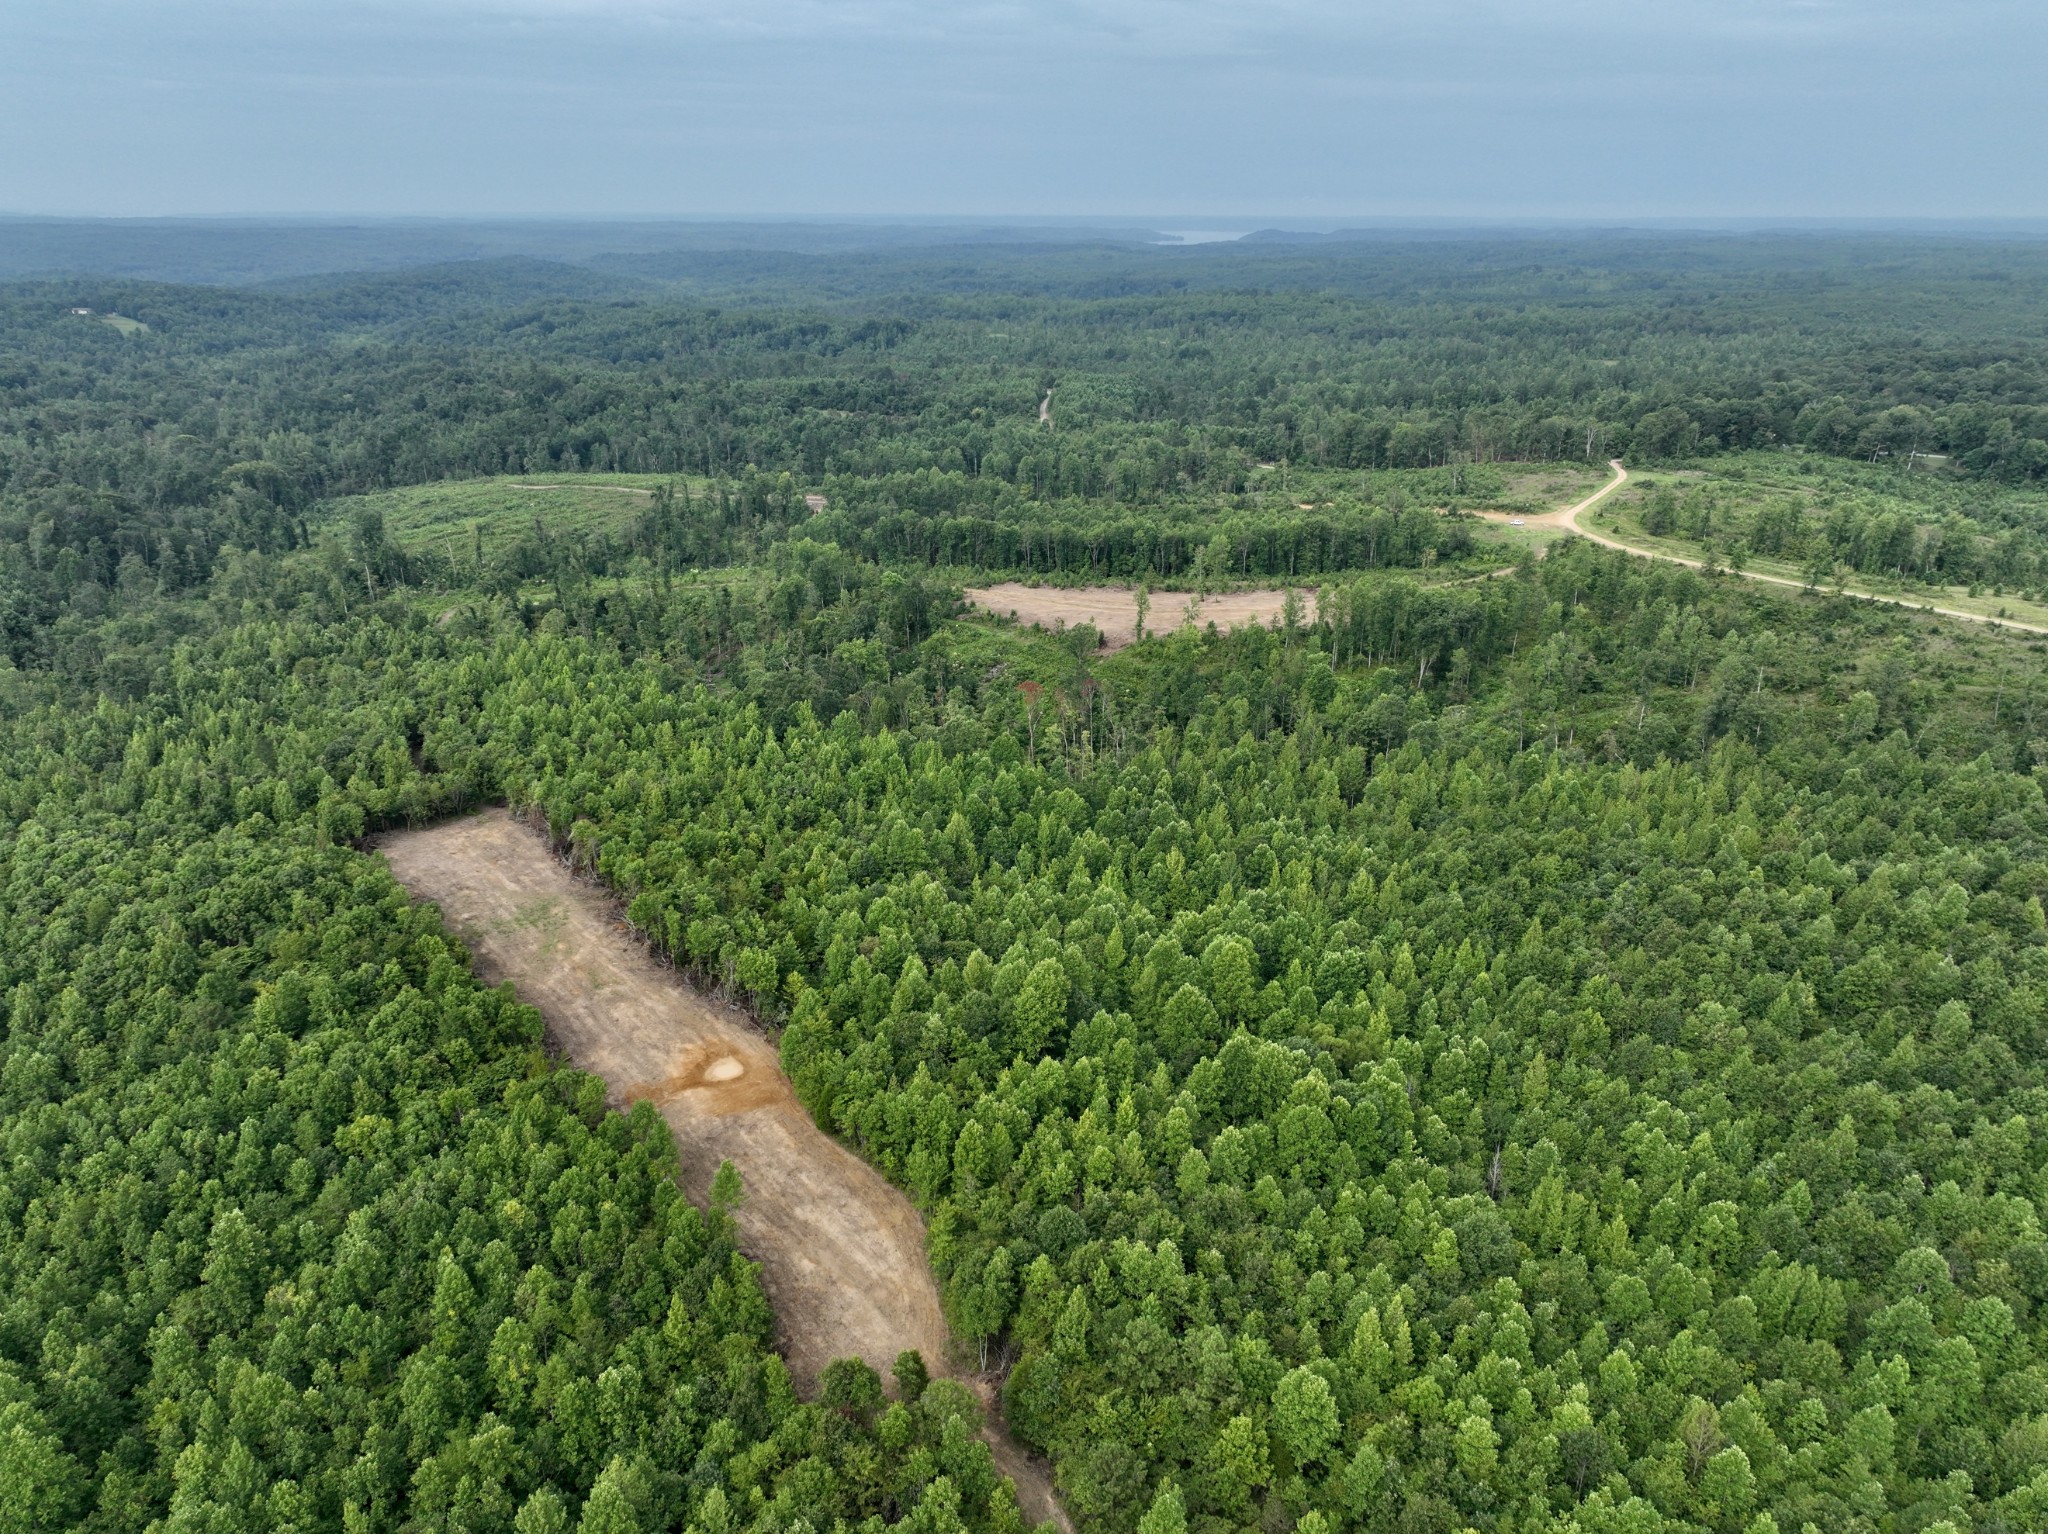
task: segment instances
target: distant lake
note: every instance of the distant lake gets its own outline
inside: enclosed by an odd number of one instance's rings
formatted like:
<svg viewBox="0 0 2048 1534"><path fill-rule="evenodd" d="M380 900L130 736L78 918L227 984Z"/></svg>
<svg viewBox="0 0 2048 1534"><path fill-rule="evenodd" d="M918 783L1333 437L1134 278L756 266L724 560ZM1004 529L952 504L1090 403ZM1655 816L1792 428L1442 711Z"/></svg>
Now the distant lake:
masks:
<svg viewBox="0 0 2048 1534"><path fill-rule="evenodd" d="M1187 229L1183 230L1161 230L1161 234L1170 237L1156 243L1167 244L1198 244L1224 242L1239 240L1250 231L1242 230Z"/></svg>

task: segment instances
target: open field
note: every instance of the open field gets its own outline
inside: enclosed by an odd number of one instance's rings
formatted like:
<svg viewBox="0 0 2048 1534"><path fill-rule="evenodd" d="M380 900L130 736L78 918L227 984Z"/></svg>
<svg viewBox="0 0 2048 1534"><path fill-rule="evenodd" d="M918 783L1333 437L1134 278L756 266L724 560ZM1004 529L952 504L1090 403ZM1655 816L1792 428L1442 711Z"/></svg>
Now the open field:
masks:
<svg viewBox="0 0 2048 1534"><path fill-rule="evenodd" d="M1008 582L969 590L963 594L972 605L999 616L1015 616L1020 623L1045 627L1094 625L1103 638L1105 650L1118 650L1136 641L1136 590L1116 587L1065 588ZM1153 590L1146 627L1150 634L1171 632L1187 620L1190 601L1198 603L1194 620L1203 628L1212 623L1225 630L1252 624L1270 624L1280 621L1286 597L1285 588L1229 592L1204 596L1187 591ZM1302 593L1306 616L1314 616L1315 589L1295 588Z"/></svg>
<svg viewBox="0 0 2048 1534"><path fill-rule="evenodd" d="M1505 490L1494 501L1498 508L1510 510L1512 514L1522 514L1528 509L1540 511L1561 504L1578 500L1598 489L1607 477L1601 464L1546 463L1526 465L1501 465L1505 475Z"/></svg>
<svg viewBox="0 0 2048 1534"><path fill-rule="evenodd" d="M1628 474L1618 459L1610 463L1611 477L1597 486L1581 485L1573 489L1591 491L1571 503L1532 513L1484 511L1473 514L1514 531L1546 542L1558 535L1575 534L1593 537L1593 541L1619 548L1624 546L1585 532L1578 519L1622 487L1628 481Z"/></svg>
<svg viewBox="0 0 2048 1534"><path fill-rule="evenodd" d="M538 835L501 809L379 839L392 872L416 897L438 903L447 924L471 947L475 969L489 983L509 981L546 1019L550 1042L579 1067L602 1078L615 1108L645 1099L658 1107L676 1138L686 1193L703 1206L720 1161L731 1160L742 1175L745 1197L735 1214L743 1250L758 1264L780 1328L779 1345L801 1389L809 1391L830 1359L858 1354L886 1376L900 1350L918 1348L935 1373L956 1373L918 1213L878 1172L820 1129L795 1097L772 1043L737 1010L707 999L647 956L601 890L572 876ZM1014 1479L1027 1518L1063 1520L1044 1474L994 1425L988 1435L1000 1469ZM971 1380L990 1405L992 1390Z"/></svg>
<svg viewBox="0 0 2048 1534"><path fill-rule="evenodd" d="M382 513L388 534L403 548L433 548L466 566L480 541L487 556L540 526L552 537L592 536L621 531L648 505L656 486L671 482L671 475L617 475L597 477L512 476L481 480L447 481L382 491L329 503L328 515L344 521L356 507L370 506Z"/></svg>

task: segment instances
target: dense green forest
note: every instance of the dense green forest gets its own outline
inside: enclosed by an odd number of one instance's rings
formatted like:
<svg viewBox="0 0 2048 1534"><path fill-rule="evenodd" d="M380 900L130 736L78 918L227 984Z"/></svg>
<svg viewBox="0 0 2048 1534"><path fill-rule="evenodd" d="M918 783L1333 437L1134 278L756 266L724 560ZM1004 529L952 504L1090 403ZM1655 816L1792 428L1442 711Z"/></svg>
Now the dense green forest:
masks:
<svg viewBox="0 0 2048 1534"><path fill-rule="evenodd" d="M0 1530L1021 1531L967 1390L912 1354L888 1378L848 1361L800 1400L733 1222L734 1178L701 1210L682 1196L667 1126L548 1055L537 1013L475 979L463 946L363 848L367 834L506 801L611 885L655 951L757 1012L807 1108L918 1203L953 1335L1089 1533L2006 1534L2048 1526L2048 650L2030 636L1561 543L1540 560L1455 509L1536 504L1524 463L1626 456L1650 471L1614 515L1695 549L2036 589L2047 576L2037 247L1883 240L1640 238L1251 247L637 254L211 288L80 277L0 289L0 1427ZM966 614L970 574L1315 585L1272 629L1174 624L1123 650ZM509 501L504 475L599 479L611 499Z"/></svg>

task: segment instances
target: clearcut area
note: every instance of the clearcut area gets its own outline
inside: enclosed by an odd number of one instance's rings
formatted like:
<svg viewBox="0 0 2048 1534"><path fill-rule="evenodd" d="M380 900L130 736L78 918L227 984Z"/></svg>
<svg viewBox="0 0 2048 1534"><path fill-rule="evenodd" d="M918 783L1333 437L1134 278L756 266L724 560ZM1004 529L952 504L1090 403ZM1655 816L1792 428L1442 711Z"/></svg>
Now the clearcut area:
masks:
<svg viewBox="0 0 2048 1534"><path fill-rule="evenodd" d="M471 948L474 968L487 983L509 982L546 1020L550 1042L575 1065L603 1079L614 1108L645 1099L658 1107L676 1138L687 1195L702 1206L721 1160L735 1163L746 1195L735 1215L744 1252L757 1263L777 1318L779 1345L801 1390L808 1392L831 1359L858 1354L886 1376L898 1352L915 1347L933 1370L970 1383L991 1411L986 1433L999 1470L1013 1479L1026 1518L1071 1527L1052 1496L1048 1474L1002 1432L994 1416L992 1385L955 1368L917 1210L878 1172L817 1127L780 1069L776 1047L739 1011L703 996L642 949L604 890L579 879L553 855L544 838L500 808L421 830L393 833L376 840L394 874L416 898L437 903L448 926Z"/></svg>
<svg viewBox="0 0 2048 1534"><path fill-rule="evenodd" d="M1071 588L1008 582L964 591L967 602L996 616L1010 616L1028 626L1075 628L1087 622L1101 634L1105 650L1118 650L1137 639L1137 589L1105 586ZM1224 632L1250 624L1271 625L1281 621L1288 593L1285 588L1234 591L1207 595L1183 590L1150 591L1145 627L1147 634L1169 634L1191 619L1200 628L1212 624ZM1316 613L1316 590L1298 586L1305 620Z"/></svg>

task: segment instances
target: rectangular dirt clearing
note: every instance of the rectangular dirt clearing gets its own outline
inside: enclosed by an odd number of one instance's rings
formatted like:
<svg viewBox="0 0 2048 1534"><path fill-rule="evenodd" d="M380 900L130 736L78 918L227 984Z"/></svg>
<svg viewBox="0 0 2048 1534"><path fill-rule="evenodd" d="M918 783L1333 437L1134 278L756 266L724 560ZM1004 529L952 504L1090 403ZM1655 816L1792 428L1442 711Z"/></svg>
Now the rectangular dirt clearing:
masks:
<svg viewBox="0 0 2048 1534"><path fill-rule="evenodd" d="M1074 588L1006 583L964 591L967 602L997 616L1013 616L1021 623L1050 629L1092 624L1103 637L1105 649L1118 650L1136 641L1136 588L1103 586ZM1171 633L1187 620L1190 601L1196 602L1195 623L1204 627L1213 622L1222 631L1253 624L1272 626L1281 620L1288 588L1225 592L1206 596L1187 591L1161 590L1151 591L1146 627L1149 634ZM1315 617L1316 589L1296 587L1304 601L1304 618Z"/></svg>

